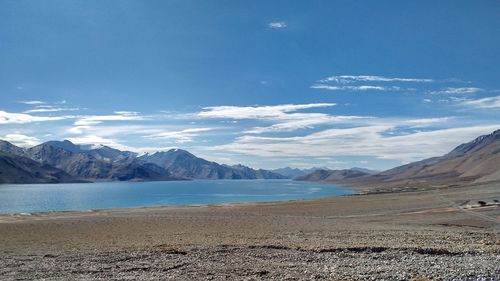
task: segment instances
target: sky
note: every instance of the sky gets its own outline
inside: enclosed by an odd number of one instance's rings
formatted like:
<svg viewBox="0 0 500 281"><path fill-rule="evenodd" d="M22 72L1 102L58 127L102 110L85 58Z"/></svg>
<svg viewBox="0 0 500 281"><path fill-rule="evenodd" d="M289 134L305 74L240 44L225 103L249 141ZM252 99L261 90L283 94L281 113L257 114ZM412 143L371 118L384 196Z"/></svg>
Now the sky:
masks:
<svg viewBox="0 0 500 281"><path fill-rule="evenodd" d="M42 1L2 0L0 4L0 138L26 148L50 140L68 140L82 144L101 144L142 153L181 148L212 161L270 169L287 166L305 168L316 166L335 169L361 167L382 170L410 162L444 154L460 144L500 128L500 1L210 1L172 0L165 1L53 0Z"/></svg>

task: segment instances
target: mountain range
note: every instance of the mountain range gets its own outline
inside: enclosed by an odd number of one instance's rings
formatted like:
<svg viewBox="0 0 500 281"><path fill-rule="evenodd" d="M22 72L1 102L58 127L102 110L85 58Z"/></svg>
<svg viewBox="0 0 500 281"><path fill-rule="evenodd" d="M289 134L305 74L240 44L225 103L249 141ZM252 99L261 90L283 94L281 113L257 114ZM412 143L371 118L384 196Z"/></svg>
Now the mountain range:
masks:
<svg viewBox="0 0 500 281"><path fill-rule="evenodd" d="M286 177L266 170L257 170L241 165L230 166L208 161L198 157L184 150L176 149L139 156L133 152L117 150L103 145L95 146L84 146L74 144L68 140L62 141L51 141L29 148L18 147L6 141L0 141L0 183L46 183L94 181L148 181L171 180L206 179L281 179Z"/></svg>
<svg viewBox="0 0 500 281"><path fill-rule="evenodd" d="M105 146L76 145L69 141L51 141L29 148L22 148L0 139L0 183L46 183L108 181L147 181L203 179L274 179L293 178L297 180L336 183L351 186L368 188L372 190L392 190L416 188L424 186L455 185L500 181L500 129L488 135L481 136L470 142L460 145L447 154L407 164L381 172L360 168L333 170L326 168L299 169L287 167L274 170L253 169L242 165L223 165L200 158L183 149L174 149L139 156L136 152L123 151Z"/></svg>
<svg viewBox="0 0 500 281"><path fill-rule="evenodd" d="M393 168L379 173L371 174L358 174L344 170L345 171L317 171L297 179L304 180L337 183L349 186L364 187L374 191L377 190L398 190L416 188L427 186L454 185L474 184L478 183L495 182L500 181L500 130L497 130L490 134L481 136L470 142L462 144L443 156L430 158Z"/></svg>

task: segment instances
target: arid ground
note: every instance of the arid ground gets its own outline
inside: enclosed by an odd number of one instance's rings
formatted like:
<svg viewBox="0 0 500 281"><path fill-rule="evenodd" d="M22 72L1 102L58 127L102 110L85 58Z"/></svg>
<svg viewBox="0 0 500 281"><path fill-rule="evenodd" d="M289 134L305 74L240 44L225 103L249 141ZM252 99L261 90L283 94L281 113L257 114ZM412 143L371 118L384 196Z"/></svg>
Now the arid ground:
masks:
<svg viewBox="0 0 500 281"><path fill-rule="evenodd" d="M500 184L449 188L422 191L348 196L318 200L271 203L105 210L90 212L70 212L0 216L0 280L31 280L36 279L59 280L140 280L163 279L188 280L315 280L377 280L426 280L432 278L451 280L500 280L500 207L496 200L500 200Z"/></svg>

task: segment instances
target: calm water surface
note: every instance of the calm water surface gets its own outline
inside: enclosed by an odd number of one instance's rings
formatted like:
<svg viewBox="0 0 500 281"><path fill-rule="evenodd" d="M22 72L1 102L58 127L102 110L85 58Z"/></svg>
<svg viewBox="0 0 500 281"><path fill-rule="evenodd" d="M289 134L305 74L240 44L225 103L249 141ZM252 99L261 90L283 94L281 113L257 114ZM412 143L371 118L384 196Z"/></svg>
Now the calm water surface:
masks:
<svg viewBox="0 0 500 281"><path fill-rule="evenodd" d="M352 194L352 190L337 186L287 180L196 180L194 181L143 182L117 182L66 184L43 184L21 185L12 184L0 185L0 214L39 212L73 210L84 210L114 208L123 208L168 205L189 205L252 202L260 202L305 199Z"/></svg>

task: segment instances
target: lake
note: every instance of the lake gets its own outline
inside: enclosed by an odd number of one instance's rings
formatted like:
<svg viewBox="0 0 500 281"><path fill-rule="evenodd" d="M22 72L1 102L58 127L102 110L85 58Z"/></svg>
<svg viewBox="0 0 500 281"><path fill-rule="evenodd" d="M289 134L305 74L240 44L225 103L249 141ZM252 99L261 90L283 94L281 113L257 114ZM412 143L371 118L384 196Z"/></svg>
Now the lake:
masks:
<svg viewBox="0 0 500 281"><path fill-rule="evenodd" d="M333 185L320 184L288 180L195 180L193 181L138 182L116 182L94 183L59 184L6 184L0 185L0 214L60 211L76 210L83 211L97 209L143 207L150 206L175 205L197 205L248 202L262 202L307 199L353 194L354 192L350 189Z"/></svg>

